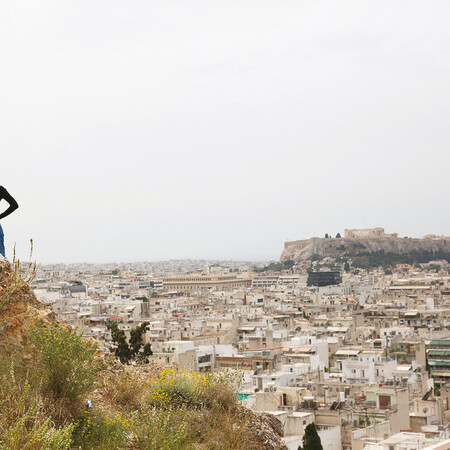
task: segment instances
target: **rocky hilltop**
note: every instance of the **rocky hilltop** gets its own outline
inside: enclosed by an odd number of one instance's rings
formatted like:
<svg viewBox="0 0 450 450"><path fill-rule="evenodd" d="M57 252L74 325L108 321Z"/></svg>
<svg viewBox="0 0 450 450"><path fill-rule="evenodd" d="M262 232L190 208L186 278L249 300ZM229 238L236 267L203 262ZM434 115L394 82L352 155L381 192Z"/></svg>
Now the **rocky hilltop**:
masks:
<svg viewBox="0 0 450 450"><path fill-rule="evenodd" d="M280 258L281 262L292 260L297 262L308 260L314 255L318 255L322 257L331 256L337 257L342 256L357 256L375 254L391 254L406 257L410 256L411 263L416 259L420 262L427 262L420 260L445 259L450 258L450 238L446 237L433 237L420 239L414 238L383 237L373 238L345 238L312 238L305 240L286 242Z"/></svg>

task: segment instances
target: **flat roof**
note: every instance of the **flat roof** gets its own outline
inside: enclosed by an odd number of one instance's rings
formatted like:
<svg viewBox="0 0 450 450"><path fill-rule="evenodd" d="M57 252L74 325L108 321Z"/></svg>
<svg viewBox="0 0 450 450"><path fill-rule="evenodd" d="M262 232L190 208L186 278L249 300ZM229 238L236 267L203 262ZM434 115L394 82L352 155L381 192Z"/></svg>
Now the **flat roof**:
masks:
<svg viewBox="0 0 450 450"><path fill-rule="evenodd" d="M281 411L275 410L277 411L264 411L265 413L270 414L276 416L278 416L288 414L288 412L286 411Z"/></svg>
<svg viewBox="0 0 450 450"><path fill-rule="evenodd" d="M342 355L347 355L354 356L358 355L361 351L362 350L348 349L340 349L335 352L335 355L339 356Z"/></svg>
<svg viewBox="0 0 450 450"><path fill-rule="evenodd" d="M326 329L332 332L347 332L349 328L348 326L335 327L331 326Z"/></svg>
<svg viewBox="0 0 450 450"><path fill-rule="evenodd" d="M405 444L409 442L416 443L419 441L424 441L425 437L424 433L405 432L401 432L394 435L389 438L382 441L382 444L393 444L400 443Z"/></svg>
<svg viewBox="0 0 450 450"><path fill-rule="evenodd" d="M312 412L308 412L294 411L295 412L291 412L290 415L296 417L305 417L313 415L313 413Z"/></svg>
<svg viewBox="0 0 450 450"><path fill-rule="evenodd" d="M284 352L285 351L294 350L296 354L297 353L307 353L311 351L313 349L310 347L294 347L288 346L290 347L284 347L282 348Z"/></svg>

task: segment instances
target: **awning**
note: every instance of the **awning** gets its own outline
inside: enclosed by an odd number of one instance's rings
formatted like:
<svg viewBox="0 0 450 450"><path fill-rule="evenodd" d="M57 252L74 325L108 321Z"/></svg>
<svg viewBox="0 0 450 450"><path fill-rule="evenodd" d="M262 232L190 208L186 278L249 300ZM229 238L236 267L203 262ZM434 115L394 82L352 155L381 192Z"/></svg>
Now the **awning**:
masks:
<svg viewBox="0 0 450 450"><path fill-rule="evenodd" d="M435 367L439 366L440 367L446 367L450 368L450 361L443 361L437 360L439 361L429 361L429 365Z"/></svg>
<svg viewBox="0 0 450 450"><path fill-rule="evenodd" d="M450 350L431 350L428 352L428 356L450 356Z"/></svg>

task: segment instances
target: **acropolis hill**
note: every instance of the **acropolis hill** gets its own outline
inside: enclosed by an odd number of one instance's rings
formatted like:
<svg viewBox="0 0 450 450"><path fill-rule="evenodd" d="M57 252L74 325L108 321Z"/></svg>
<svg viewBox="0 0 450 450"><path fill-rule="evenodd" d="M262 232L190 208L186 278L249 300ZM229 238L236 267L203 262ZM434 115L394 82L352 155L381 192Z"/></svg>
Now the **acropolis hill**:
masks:
<svg viewBox="0 0 450 450"><path fill-rule="evenodd" d="M422 238L400 238L397 233L386 234L383 228L373 228L371 229L346 229L344 232L344 237L338 237L322 238L314 237L309 239L285 242L284 249L280 258L281 261L293 260L297 262L310 259L312 255L316 254L323 257L328 256L334 256L355 255L379 253L389 253L401 255L407 255L413 253L421 253L428 252L430 259L445 259L450 257L450 237L431 235L427 235Z"/></svg>

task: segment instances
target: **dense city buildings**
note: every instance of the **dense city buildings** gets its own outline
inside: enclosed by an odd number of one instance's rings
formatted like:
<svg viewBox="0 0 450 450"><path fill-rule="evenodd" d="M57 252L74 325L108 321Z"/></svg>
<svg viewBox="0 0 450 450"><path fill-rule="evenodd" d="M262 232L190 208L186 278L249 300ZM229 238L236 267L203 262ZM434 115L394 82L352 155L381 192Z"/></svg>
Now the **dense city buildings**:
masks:
<svg viewBox="0 0 450 450"><path fill-rule="evenodd" d="M38 298L51 306L56 314L108 349L113 345L107 324L114 321L129 336L131 330L144 322L150 324L144 337L153 352L149 363L192 371L232 370L239 373L239 399L243 405L256 411L270 412L283 423L284 441L288 449L298 449L307 424L315 422L324 449L409 450L450 448L450 265L447 258L411 263L395 263L388 266L361 267L336 253L327 256L319 255L285 264L245 262L195 261L100 265L56 265L40 267L33 288ZM385 237L383 229L345 231L346 238L356 241L361 234L366 239L398 239L394 236Z"/></svg>

